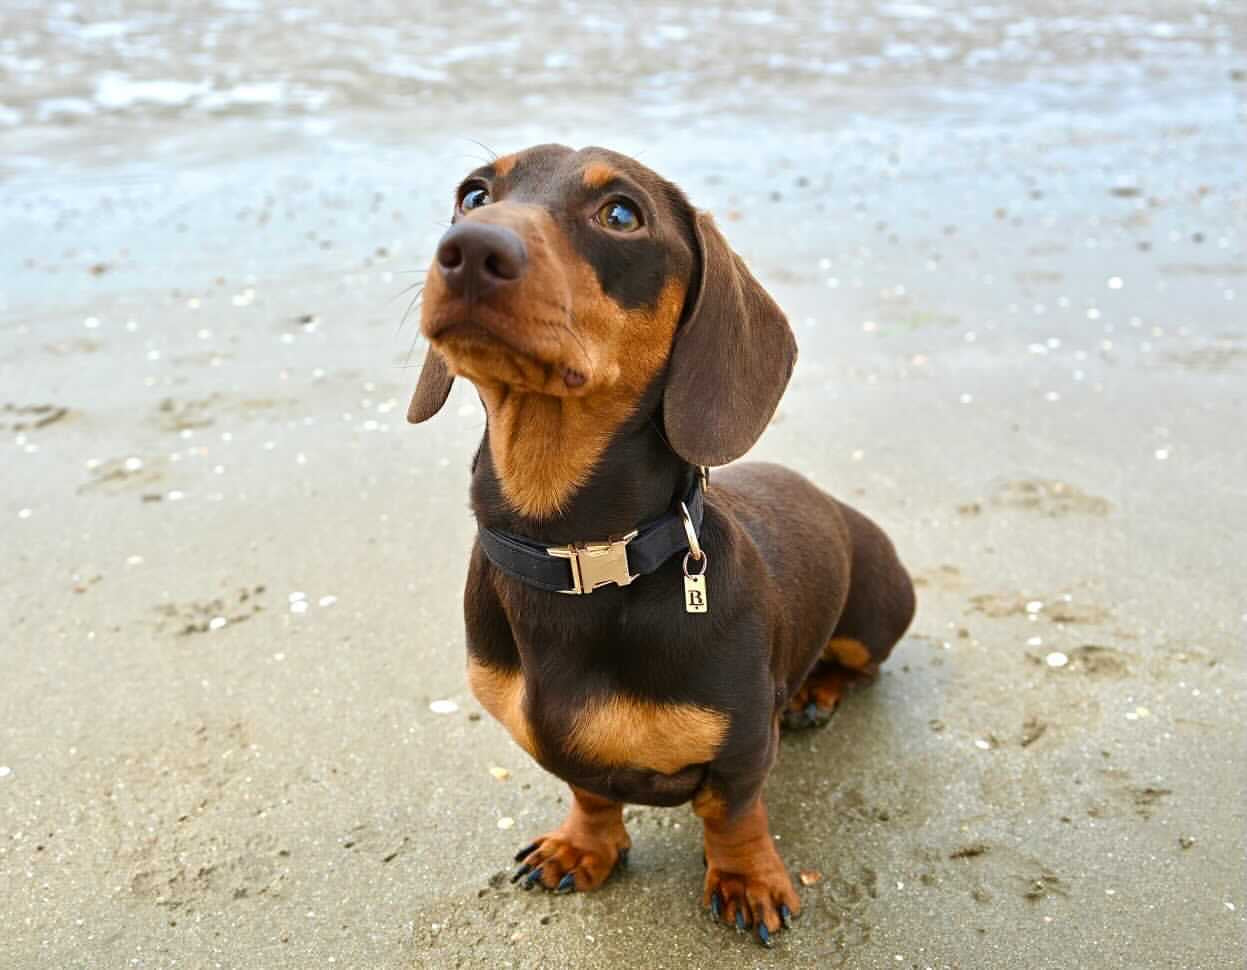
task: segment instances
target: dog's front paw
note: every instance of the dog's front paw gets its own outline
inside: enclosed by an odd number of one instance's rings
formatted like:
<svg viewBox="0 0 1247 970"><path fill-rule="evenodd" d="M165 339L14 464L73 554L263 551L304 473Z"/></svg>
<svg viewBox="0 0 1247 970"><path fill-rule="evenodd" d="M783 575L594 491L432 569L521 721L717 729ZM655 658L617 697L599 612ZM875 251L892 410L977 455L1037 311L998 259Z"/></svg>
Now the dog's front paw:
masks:
<svg viewBox="0 0 1247 970"><path fill-rule="evenodd" d="M772 947L775 936L781 928L791 928L791 921L800 913L800 902L783 863L772 848L770 853L761 852L756 860L743 872L727 871L716 866L709 859L705 882L703 902L709 907L714 918L736 928L738 932L753 930L762 944Z"/></svg>
<svg viewBox="0 0 1247 970"><path fill-rule="evenodd" d="M516 854L515 861L522 863L510 879L527 890L539 885L557 892L586 892L600 887L616 868L626 864L631 841L621 826L618 832L567 832L565 827L540 838Z"/></svg>
<svg viewBox="0 0 1247 970"><path fill-rule="evenodd" d="M540 838L517 853L515 861L521 863L511 879L527 890L538 884L557 892L589 891L603 884L618 864L625 861L631 842L622 818L623 805L572 786L573 801L569 815L560 828Z"/></svg>

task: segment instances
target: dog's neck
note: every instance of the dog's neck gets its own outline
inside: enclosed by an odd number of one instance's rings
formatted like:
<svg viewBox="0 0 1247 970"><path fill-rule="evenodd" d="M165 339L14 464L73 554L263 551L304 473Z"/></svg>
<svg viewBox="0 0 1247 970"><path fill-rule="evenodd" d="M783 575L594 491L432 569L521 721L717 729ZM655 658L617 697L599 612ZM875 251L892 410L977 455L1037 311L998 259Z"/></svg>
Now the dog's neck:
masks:
<svg viewBox="0 0 1247 970"><path fill-rule="evenodd" d="M548 515L526 515L510 499L496 463L497 448L490 438L500 420L492 414L472 467L471 505L479 525L540 541L560 544L603 540L622 535L669 512L676 498L686 493L697 470L671 451L660 430L661 384L657 382L644 393L630 417L610 435L580 486L572 488L558 510ZM509 435L545 435L532 452L541 454L550 467L558 467L561 450L579 451L584 442L565 440L566 430L556 419L550 427L524 425L505 429Z"/></svg>

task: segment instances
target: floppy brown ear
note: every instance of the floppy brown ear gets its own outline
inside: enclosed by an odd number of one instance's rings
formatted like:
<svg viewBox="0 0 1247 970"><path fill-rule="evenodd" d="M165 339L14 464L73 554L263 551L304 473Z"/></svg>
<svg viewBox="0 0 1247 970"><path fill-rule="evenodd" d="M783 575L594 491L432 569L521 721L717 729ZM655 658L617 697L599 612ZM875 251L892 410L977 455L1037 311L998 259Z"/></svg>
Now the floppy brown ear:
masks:
<svg viewBox="0 0 1247 970"><path fill-rule="evenodd" d="M781 310L727 243L708 214L697 213L695 227L701 263L700 285L695 300L675 336L668 372L663 411L666 434L673 449L691 464L713 466L728 463L745 453L765 430L791 375L797 357L796 341Z"/></svg>
<svg viewBox="0 0 1247 970"><path fill-rule="evenodd" d="M427 352L420 375L407 412L407 420L411 423L420 423L429 419L439 412L448 397L454 378L450 372L442 355L430 346Z"/></svg>

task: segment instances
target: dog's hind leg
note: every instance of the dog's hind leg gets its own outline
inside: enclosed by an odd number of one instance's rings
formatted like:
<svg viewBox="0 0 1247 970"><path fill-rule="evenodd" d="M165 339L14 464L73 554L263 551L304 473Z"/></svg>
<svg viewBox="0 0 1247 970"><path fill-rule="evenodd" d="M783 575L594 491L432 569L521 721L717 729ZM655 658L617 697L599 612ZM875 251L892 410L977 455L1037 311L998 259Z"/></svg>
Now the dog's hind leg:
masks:
<svg viewBox="0 0 1247 970"><path fill-rule="evenodd" d="M855 510L839 502L852 547L849 593L839 620L821 656L785 709L780 723L787 729L821 726L828 722L845 691L853 685L872 680L912 621L916 602L912 581L898 559L892 543L878 526Z"/></svg>

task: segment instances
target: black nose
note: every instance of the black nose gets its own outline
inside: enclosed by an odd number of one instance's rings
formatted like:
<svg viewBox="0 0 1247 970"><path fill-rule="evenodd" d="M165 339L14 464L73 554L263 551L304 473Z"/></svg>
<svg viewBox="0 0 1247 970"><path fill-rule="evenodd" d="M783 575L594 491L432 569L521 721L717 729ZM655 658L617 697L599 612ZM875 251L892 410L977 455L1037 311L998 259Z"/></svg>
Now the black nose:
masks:
<svg viewBox="0 0 1247 970"><path fill-rule="evenodd" d="M527 253L522 239L510 229L486 223L468 221L452 226L439 243L436 256L438 265L449 290L472 301L481 298L496 289L519 279L526 265Z"/></svg>

